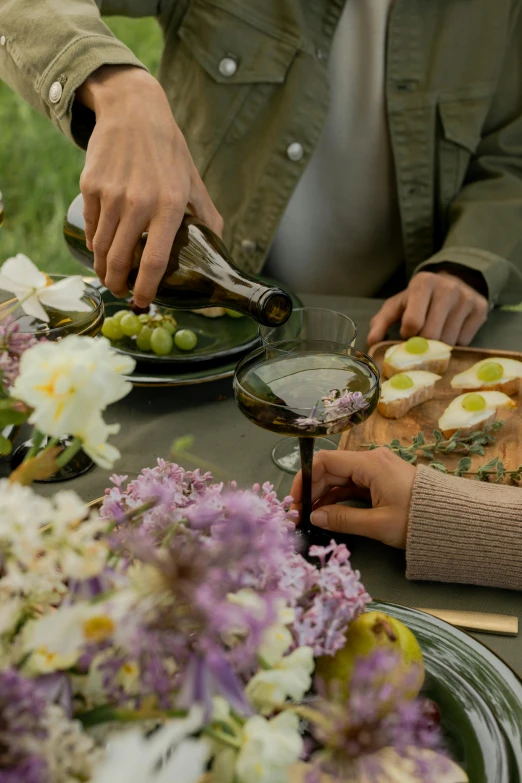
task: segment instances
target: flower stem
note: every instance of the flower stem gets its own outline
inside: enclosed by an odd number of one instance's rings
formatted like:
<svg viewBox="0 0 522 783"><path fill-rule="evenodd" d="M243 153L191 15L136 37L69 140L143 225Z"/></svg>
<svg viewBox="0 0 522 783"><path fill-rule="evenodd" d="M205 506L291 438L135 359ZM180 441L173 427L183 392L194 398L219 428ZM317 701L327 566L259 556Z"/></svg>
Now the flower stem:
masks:
<svg viewBox="0 0 522 783"><path fill-rule="evenodd" d="M241 748L241 743L238 738L220 731L217 729L209 727L204 728L202 733L213 739L230 747L237 749Z"/></svg>
<svg viewBox="0 0 522 783"><path fill-rule="evenodd" d="M80 438L74 438L70 445L59 455L56 461L58 468L63 468L80 450L82 446L82 442Z"/></svg>
<svg viewBox="0 0 522 783"><path fill-rule="evenodd" d="M0 322L6 319L15 312L24 303L32 297L35 293L36 288L35 290L33 290L27 295L21 299L17 299L16 303L10 307L6 310L0 312Z"/></svg>
<svg viewBox="0 0 522 783"><path fill-rule="evenodd" d="M35 428L33 428L32 437L32 444L23 461L25 462L32 458L36 456L39 451L45 437L46 436Z"/></svg>

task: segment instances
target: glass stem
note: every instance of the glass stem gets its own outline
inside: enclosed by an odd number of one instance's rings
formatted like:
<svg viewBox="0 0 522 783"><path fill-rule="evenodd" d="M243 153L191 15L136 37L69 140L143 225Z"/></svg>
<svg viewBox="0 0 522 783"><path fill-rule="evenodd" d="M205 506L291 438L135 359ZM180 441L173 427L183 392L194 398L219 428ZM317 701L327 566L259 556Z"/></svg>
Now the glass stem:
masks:
<svg viewBox="0 0 522 783"><path fill-rule="evenodd" d="M301 522L300 527L303 535L309 539L311 538L311 525L310 518L312 511L312 467L314 451L314 437L303 436L299 438L299 443L301 460L302 480L302 501Z"/></svg>

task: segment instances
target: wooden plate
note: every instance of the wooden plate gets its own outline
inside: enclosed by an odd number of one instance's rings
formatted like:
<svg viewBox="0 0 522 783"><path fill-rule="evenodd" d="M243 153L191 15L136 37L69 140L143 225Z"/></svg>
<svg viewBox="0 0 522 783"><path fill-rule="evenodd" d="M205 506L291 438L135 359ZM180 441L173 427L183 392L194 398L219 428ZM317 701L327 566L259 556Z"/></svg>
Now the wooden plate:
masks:
<svg viewBox="0 0 522 783"><path fill-rule="evenodd" d="M364 423L343 434L339 445L340 449L358 450L365 443L373 442L381 445L388 444L396 438L406 445L410 445L412 438L422 430L427 440L438 426L438 419L452 399L463 393L451 388L450 381L454 375L463 371L482 359L497 357L504 357L522 361L522 353L510 351L462 347L454 347L448 369L440 381L436 382L434 398L412 409L401 419L387 419L377 411ZM522 464L522 417L519 410L499 410L497 418L505 421L505 426L495 434L496 442L487 447L484 456L477 455L473 457L473 470L498 455L508 470L513 470ZM374 359L381 370L386 350L399 341L387 341L376 344L368 352ZM454 469L462 455L442 455L437 457L450 469ZM522 396L516 394L514 398L518 405L522 405Z"/></svg>

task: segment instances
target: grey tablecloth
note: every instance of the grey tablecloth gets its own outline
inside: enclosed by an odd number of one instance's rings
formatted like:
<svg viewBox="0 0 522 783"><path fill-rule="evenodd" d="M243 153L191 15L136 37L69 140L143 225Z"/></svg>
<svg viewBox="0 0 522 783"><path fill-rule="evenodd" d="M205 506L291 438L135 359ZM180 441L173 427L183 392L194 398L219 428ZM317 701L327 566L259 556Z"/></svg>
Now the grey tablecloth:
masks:
<svg viewBox="0 0 522 783"><path fill-rule="evenodd" d="M218 466L230 477L245 485L268 480L274 483L280 493L286 494L291 486L291 477L277 469L270 457L271 450L278 437L253 425L241 415L234 403L231 380L182 388L135 388L128 397L110 409L109 418L122 424L121 432L113 440L123 454L117 470L133 478L143 467L153 465L157 457L168 457L174 438L190 433L195 439L193 451ZM455 609L519 615L521 631L517 638L476 634L478 638L492 649L522 676L522 593L494 589L448 584L407 582L404 575L405 565L403 553L362 538L353 538L350 542L354 565L360 570L366 587L375 598L414 607ZM517 350L522 350L522 313L494 311L473 344L480 346ZM344 297L302 296L304 304L326 307L348 314L359 326L359 347L364 347L369 321L380 305L377 300ZM99 468L69 483L86 501L98 497L109 483L107 473ZM48 492L57 488L47 485L41 491ZM522 553L512 553L521 558Z"/></svg>

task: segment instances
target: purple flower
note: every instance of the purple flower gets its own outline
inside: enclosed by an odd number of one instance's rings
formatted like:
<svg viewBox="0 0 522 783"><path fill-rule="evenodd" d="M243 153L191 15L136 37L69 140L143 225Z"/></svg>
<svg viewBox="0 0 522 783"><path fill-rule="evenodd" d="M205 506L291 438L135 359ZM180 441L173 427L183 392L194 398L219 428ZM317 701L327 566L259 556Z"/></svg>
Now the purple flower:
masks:
<svg viewBox="0 0 522 783"><path fill-rule="evenodd" d="M336 544L333 540L328 547L312 546L308 555L318 558L321 566L319 569L308 563L299 554L294 554L285 564L279 586L289 595L291 604L295 609L295 619L292 629L297 646L307 645L313 648L315 656L332 655L344 646L346 631L350 623L362 613L371 599L360 580L360 573L352 569L349 561L350 553L344 544Z"/></svg>
<svg viewBox="0 0 522 783"><path fill-rule="evenodd" d="M47 735L44 720L46 705L45 695L31 681L24 678L15 670L7 669L0 673L0 781L32 783L44 783L47 778L47 764L42 752Z"/></svg>
<svg viewBox="0 0 522 783"><path fill-rule="evenodd" d="M19 370L20 359L23 353L38 342L34 335L21 333L20 334L18 322L11 316L9 316L0 322L0 371L2 374L2 382L5 387L11 387L18 376Z"/></svg>
<svg viewBox="0 0 522 783"><path fill-rule="evenodd" d="M408 700L407 695L418 673L413 668L406 670L401 666L400 657L393 651L378 648L371 654L356 661L348 688L348 699L339 694L337 699L330 697L329 701L321 699L312 707L318 711L320 718L317 722L312 721L311 732L322 748L314 757L322 772L333 775L335 779L344 780L354 773L369 780L378 779L384 774L377 752L385 748L394 748L401 758L413 758L412 749L428 749L439 753L444 749L439 728L426 714L422 702ZM426 783L434 783L445 761L439 758L433 765L420 758L415 761L419 778Z"/></svg>

